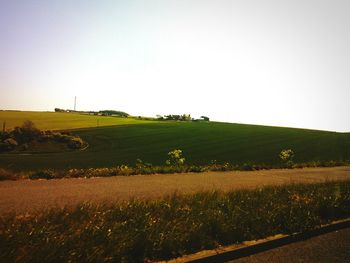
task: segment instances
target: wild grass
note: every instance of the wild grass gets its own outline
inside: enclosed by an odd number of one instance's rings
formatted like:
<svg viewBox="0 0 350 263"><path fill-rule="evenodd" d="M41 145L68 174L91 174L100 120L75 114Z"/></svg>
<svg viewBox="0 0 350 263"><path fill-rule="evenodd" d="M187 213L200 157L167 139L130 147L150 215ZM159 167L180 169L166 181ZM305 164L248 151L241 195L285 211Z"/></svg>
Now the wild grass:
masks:
<svg viewBox="0 0 350 263"><path fill-rule="evenodd" d="M207 165L172 165L154 166L150 164L137 163L135 166L121 165L113 167L96 168L60 170L58 169L38 169L31 171L20 171L20 172L8 169L0 169L0 180L38 179L48 179L75 178L85 178L102 177L123 176L144 175L155 174L164 174L187 173L199 173L213 171L218 171L222 172L227 171L252 171L276 169L292 169L299 168L322 167L350 166L350 162L338 161L319 161L317 162L301 163L290 165L280 164L282 165L255 165L250 163L246 163L239 165L235 165L228 163L221 164L216 162L213 162Z"/></svg>
<svg viewBox="0 0 350 263"><path fill-rule="evenodd" d="M55 209L44 211L40 214L8 215L0 218L0 256L3 262L143 262L149 260L165 260L201 250L260 238L281 233L287 234L316 228L325 223L338 219L350 216L350 181L344 182L332 182L304 185L304 184L227 192L205 192L189 195L173 195L162 200L152 201L135 200L123 203L97 205L85 203L73 208Z"/></svg>

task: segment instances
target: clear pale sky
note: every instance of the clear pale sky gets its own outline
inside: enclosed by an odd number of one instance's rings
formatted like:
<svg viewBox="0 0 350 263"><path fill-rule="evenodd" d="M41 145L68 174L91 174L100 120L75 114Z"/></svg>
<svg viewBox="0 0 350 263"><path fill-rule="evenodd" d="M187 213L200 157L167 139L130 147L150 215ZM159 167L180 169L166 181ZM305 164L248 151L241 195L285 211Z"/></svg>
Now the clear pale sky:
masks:
<svg viewBox="0 0 350 263"><path fill-rule="evenodd" d="M175 0L143 1L131 0L120 1L58 0L43 1L25 0L0 0L0 109L41 110L52 110L56 107L73 108L74 96L78 97L77 110L92 110L113 109L125 111L133 115L154 116L158 114L178 114L189 113L196 117L206 115L218 121L310 128L350 132L350 0L243 0L239 1L231 0Z"/></svg>

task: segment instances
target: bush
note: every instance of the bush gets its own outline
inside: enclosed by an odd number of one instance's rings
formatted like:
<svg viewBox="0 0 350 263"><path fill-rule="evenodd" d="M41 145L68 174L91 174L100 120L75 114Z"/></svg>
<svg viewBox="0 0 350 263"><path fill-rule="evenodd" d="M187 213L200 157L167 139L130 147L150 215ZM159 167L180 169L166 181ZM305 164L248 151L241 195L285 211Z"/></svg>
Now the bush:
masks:
<svg viewBox="0 0 350 263"><path fill-rule="evenodd" d="M104 116L111 116L114 115L112 116L126 117L124 118L129 117L129 114L125 112L121 111L111 110L102 110L98 112Z"/></svg>
<svg viewBox="0 0 350 263"><path fill-rule="evenodd" d="M18 144L16 144L17 142L13 139L9 138L11 139L7 139L3 142L0 142L0 152L10 151L14 149Z"/></svg>
<svg viewBox="0 0 350 263"><path fill-rule="evenodd" d="M18 147L18 144L16 140L12 138L9 138L7 139L3 142L1 148L2 146L4 150L13 150L17 145Z"/></svg>
<svg viewBox="0 0 350 263"><path fill-rule="evenodd" d="M174 150L169 152L168 155L169 159L166 162L167 165L178 166L183 166L185 162L185 158L182 155L182 150L178 149L176 149Z"/></svg>
<svg viewBox="0 0 350 263"><path fill-rule="evenodd" d="M0 141L3 141L11 137L9 132L5 131L4 132L0 132Z"/></svg>
<svg viewBox="0 0 350 263"><path fill-rule="evenodd" d="M55 172L51 170L47 169L48 170L42 170L34 172L29 175L29 179L54 179L55 177Z"/></svg>
<svg viewBox="0 0 350 263"><path fill-rule="evenodd" d="M144 162L140 159L137 159L136 161L135 168L135 173L138 174L150 174L154 173L155 169L153 168L152 164Z"/></svg>
<svg viewBox="0 0 350 263"><path fill-rule="evenodd" d="M21 127L15 127L13 131L12 132L13 135L16 139L18 141L21 143L25 143L40 137L41 133L41 131L35 127L35 125L32 121L28 120L24 122Z"/></svg>
<svg viewBox="0 0 350 263"><path fill-rule="evenodd" d="M285 149L280 152L279 156L281 160L287 167L291 167L293 166L293 162L294 154L293 150L289 149Z"/></svg>
<svg viewBox="0 0 350 263"><path fill-rule="evenodd" d="M19 127L15 127L13 131L9 132L1 132L0 137L0 151L10 151L19 145L20 147L19 149L23 151L30 150L29 143L35 141L42 143L53 141L66 144L68 148L73 149L81 149L84 145L84 141L79 137L74 136L69 132L59 132L45 131L41 131L37 129L32 121L26 121Z"/></svg>
<svg viewBox="0 0 350 263"><path fill-rule="evenodd" d="M72 137L68 135L59 133L60 132L55 132L57 133L53 133L50 135L49 133L48 138L52 137L56 142L66 143L70 141Z"/></svg>
<svg viewBox="0 0 350 263"><path fill-rule="evenodd" d="M60 133L56 132L56 133L49 132L44 134L44 136L46 140L52 139L57 142L62 143L66 143L70 149L79 149L83 147L84 143L84 142L81 138L76 136L70 135L71 134L66 132L64 133Z"/></svg>
<svg viewBox="0 0 350 263"><path fill-rule="evenodd" d="M85 171L86 170L80 169L71 169L66 172L66 177L68 178L72 178L87 177Z"/></svg>
<svg viewBox="0 0 350 263"><path fill-rule="evenodd" d="M198 166L192 165L193 166L189 166L187 170L187 172L198 173L199 173L207 171L207 167L202 166Z"/></svg>
<svg viewBox="0 0 350 263"><path fill-rule="evenodd" d="M82 148L84 144L83 140L79 137L73 137L71 136L68 142L68 147L72 149L78 149Z"/></svg>
<svg viewBox="0 0 350 263"><path fill-rule="evenodd" d="M135 174L135 170L133 168L126 165L121 165L117 167L116 166L116 171L118 175L122 175L127 176Z"/></svg>

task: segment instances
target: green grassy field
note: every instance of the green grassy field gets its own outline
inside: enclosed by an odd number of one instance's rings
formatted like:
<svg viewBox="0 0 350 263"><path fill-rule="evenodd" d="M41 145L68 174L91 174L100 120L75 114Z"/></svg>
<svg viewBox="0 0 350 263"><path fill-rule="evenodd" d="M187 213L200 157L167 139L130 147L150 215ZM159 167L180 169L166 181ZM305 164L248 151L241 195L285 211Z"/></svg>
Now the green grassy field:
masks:
<svg viewBox="0 0 350 263"><path fill-rule="evenodd" d="M107 167L123 164L134 164L137 158L153 164L164 164L168 152L174 149L182 149L187 163L194 164L207 164L214 160L236 164L247 163L262 164L280 164L278 154L283 149L290 148L295 151L295 162L305 162L321 160L342 160L350 158L350 134L310 130L212 122L169 122L141 121L133 119L124 119L109 117L99 117L107 119L102 123L115 126L101 127L95 127L74 130L74 133L80 136L90 144L89 148L84 151L44 154L23 155L5 154L0 154L0 167L18 170L22 169L27 170L46 168L74 168ZM97 117L63 113L10 113L7 121L12 124L11 117L18 123L22 123L21 116L27 119L34 114L30 119L36 123L39 128L62 129L93 126ZM75 117L78 121L74 122Z"/></svg>
<svg viewBox="0 0 350 263"><path fill-rule="evenodd" d="M155 122L153 121L137 120L133 118L124 118L101 116L88 115L76 113L43 112L36 112L14 111L0 111L0 119L1 129L4 122L6 122L6 129L12 129L16 126L20 126L25 120L29 120L33 121L38 128L42 130L58 130L71 129L82 128L99 127L117 125L124 125L129 124Z"/></svg>

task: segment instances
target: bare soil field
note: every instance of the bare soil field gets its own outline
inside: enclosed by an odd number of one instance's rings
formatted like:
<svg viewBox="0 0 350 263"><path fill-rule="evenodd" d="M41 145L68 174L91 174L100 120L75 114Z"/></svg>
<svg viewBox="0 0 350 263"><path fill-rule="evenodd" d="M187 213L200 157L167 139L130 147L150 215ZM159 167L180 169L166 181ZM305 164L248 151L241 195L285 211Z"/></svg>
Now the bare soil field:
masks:
<svg viewBox="0 0 350 263"><path fill-rule="evenodd" d="M295 183L310 183L337 180L350 180L350 167L334 167L332 168L323 168L285 169L267 170L247 172L238 171L226 172L215 172L180 174L158 174L154 175L122 176L86 179L82 178L47 180L32 180L4 181L0 182L0 214L14 213L39 212L44 209L58 207L70 206L85 202L107 202L126 201L132 199L143 199L147 200L159 198L175 193L182 194L188 194L200 191L207 191L218 190L225 191L239 189L250 189L270 185L281 185Z"/></svg>

